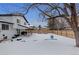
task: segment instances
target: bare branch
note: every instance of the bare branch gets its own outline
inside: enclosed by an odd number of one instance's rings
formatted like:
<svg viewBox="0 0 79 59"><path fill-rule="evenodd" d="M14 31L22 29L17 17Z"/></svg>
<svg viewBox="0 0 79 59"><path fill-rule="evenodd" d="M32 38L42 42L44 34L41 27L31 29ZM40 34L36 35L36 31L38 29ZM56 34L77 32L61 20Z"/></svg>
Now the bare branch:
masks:
<svg viewBox="0 0 79 59"><path fill-rule="evenodd" d="M36 6L37 9L44 14L49 17L53 17L49 15Z"/></svg>
<svg viewBox="0 0 79 59"><path fill-rule="evenodd" d="M31 4L27 9L26 12L26 15L30 9L34 6L38 4L36 3Z"/></svg>

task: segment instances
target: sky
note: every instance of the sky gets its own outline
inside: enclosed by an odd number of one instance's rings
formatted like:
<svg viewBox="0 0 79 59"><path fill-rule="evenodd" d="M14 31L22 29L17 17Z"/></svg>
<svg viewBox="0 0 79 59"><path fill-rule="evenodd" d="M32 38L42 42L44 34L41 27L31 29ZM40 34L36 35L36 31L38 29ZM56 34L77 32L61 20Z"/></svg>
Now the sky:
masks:
<svg viewBox="0 0 79 59"><path fill-rule="evenodd" d="M13 13L19 13L17 12L21 13L25 13L25 8L23 7L26 7L27 4L21 3L0 3L0 14ZM36 26L37 28L40 24L42 27L47 26L46 24L47 24L46 20L45 22L42 22L41 18L39 16L39 11L35 9L30 10L27 14L25 14L25 16L26 18L30 24Z"/></svg>

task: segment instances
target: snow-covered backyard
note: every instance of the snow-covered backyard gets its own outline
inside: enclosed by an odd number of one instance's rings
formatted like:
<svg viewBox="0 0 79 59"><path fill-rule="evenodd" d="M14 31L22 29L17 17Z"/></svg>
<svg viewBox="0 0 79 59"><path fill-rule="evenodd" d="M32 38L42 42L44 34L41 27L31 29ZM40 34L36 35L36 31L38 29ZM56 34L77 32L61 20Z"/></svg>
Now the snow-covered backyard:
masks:
<svg viewBox="0 0 79 59"><path fill-rule="evenodd" d="M0 43L0 53L1 55L5 54L10 55L15 55L13 54L18 55L16 54L21 55L49 55L49 54L53 55L57 55L62 54L60 55L67 54L79 54L79 48L75 47L75 43L74 39L69 38L57 35L49 33L47 34L41 34L33 33L32 35L28 37L24 37L24 36L18 38L21 38L23 40L17 41L15 38L13 42L9 41L7 41ZM53 41L50 37L52 34L54 36L54 40Z"/></svg>

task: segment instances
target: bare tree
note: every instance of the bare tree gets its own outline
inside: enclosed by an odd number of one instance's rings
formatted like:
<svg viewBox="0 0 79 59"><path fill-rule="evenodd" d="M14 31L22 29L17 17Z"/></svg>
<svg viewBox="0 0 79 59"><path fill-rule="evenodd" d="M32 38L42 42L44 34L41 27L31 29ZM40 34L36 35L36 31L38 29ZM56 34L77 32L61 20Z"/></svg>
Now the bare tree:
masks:
<svg viewBox="0 0 79 59"><path fill-rule="evenodd" d="M78 23L77 12L75 3L66 3L62 4L63 5L63 7L59 5L62 5L60 4L56 4L50 3L51 4L46 3L48 4L31 4L29 8L27 10L28 12L30 8L33 7L34 7L41 12L42 16L46 18L57 19L55 18L61 17L65 19L71 27L74 32L76 41L76 46L79 47L79 30ZM40 8L38 7L40 6L43 5L48 6L47 9L43 10ZM45 8L45 7L44 6L44 8Z"/></svg>
<svg viewBox="0 0 79 59"><path fill-rule="evenodd" d="M76 8L75 3L72 3L70 4L71 8L71 22L72 24L71 25L75 35L76 42L76 46L79 47L79 28L78 30L79 26L78 28L78 22L77 24L78 20L76 10Z"/></svg>

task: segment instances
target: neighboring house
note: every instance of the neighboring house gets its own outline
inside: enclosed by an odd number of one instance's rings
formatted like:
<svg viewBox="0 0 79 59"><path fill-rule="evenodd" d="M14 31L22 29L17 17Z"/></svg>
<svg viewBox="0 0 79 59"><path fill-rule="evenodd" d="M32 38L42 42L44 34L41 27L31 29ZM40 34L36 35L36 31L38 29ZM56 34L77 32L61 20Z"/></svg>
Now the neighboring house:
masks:
<svg viewBox="0 0 79 59"><path fill-rule="evenodd" d="M48 28L51 29L64 29L71 26L68 25L68 22L63 18L59 17L55 19L48 18Z"/></svg>
<svg viewBox="0 0 79 59"><path fill-rule="evenodd" d="M1 39L3 35L5 35L9 38L7 39L11 39L15 34L21 34L22 31L26 31L24 30L26 29L30 26L27 25L29 24L25 17L23 16L25 15L19 14L0 14L0 37Z"/></svg>

